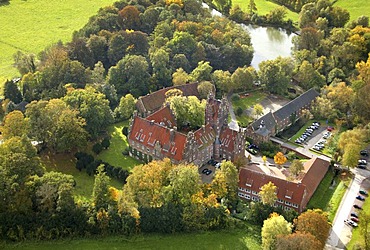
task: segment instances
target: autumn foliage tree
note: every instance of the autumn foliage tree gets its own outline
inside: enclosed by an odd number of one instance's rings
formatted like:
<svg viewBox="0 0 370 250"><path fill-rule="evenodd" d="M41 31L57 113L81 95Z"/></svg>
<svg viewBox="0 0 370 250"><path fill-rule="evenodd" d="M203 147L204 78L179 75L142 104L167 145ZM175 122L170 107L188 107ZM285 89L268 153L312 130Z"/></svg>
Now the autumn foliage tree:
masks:
<svg viewBox="0 0 370 250"><path fill-rule="evenodd" d="M0 129L3 138L6 139L16 136L20 137L27 134L29 130L29 124L27 119L26 119L21 111L16 110L9 113L5 116L3 125Z"/></svg>
<svg viewBox="0 0 370 250"><path fill-rule="evenodd" d="M288 250L286 249L295 250L320 250L322 249L322 245L320 241L315 238L312 234L304 232L305 233L299 232L297 232L292 234L286 235L281 235L277 236L276 246L276 250Z"/></svg>
<svg viewBox="0 0 370 250"><path fill-rule="evenodd" d="M295 176L297 176L304 168L303 163L299 160L293 160L293 161L289 168L290 173L294 175Z"/></svg>
<svg viewBox="0 0 370 250"><path fill-rule="evenodd" d="M261 231L262 243L262 249L267 250L274 249L276 244L277 237L280 235L288 235L291 233L292 229L292 224L286 221L282 215L278 215L277 213L272 213L270 217L271 218L269 218L265 220Z"/></svg>
<svg viewBox="0 0 370 250"><path fill-rule="evenodd" d="M259 193L259 197L260 195L263 204L266 204L272 206L275 202L277 199L277 188L270 180L270 182L266 184L261 187L261 191Z"/></svg>
<svg viewBox="0 0 370 250"><path fill-rule="evenodd" d="M280 166L286 162L287 160L287 159L282 152L278 152L274 157L274 160L275 164L279 165Z"/></svg>

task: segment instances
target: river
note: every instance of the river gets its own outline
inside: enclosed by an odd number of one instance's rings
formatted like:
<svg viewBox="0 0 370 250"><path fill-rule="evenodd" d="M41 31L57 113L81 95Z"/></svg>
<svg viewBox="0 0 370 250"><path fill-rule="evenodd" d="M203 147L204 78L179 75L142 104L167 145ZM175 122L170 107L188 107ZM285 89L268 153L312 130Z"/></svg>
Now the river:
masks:
<svg viewBox="0 0 370 250"><path fill-rule="evenodd" d="M293 48L292 38L297 35L293 33L288 34L285 30L279 28L269 27L265 27L254 25L250 25L240 24L243 28L249 32L251 37L251 42L254 49L254 55L251 64L254 68L258 69L259 63L266 60L271 60L277 58L278 56L287 57L291 56L292 46ZM220 12L210 8L212 16L223 16ZM203 5L205 8L209 8L204 2Z"/></svg>

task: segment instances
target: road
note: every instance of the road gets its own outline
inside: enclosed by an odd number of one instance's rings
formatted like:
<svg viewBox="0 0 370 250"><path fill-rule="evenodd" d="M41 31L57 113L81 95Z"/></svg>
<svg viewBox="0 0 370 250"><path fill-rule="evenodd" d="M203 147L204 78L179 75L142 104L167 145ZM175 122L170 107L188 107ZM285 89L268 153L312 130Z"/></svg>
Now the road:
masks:
<svg viewBox="0 0 370 250"><path fill-rule="evenodd" d="M361 205L361 201L355 200L358 193L361 188L368 189L370 184L365 184L364 180L370 178L370 171L356 168L352 170L354 177L345 195L342 200L333 223L331 231L329 237L327 241L326 249L346 249L345 247L351 239L352 232L352 228L343 222L350 217L350 213L356 210L353 208L353 204Z"/></svg>
<svg viewBox="0 0 370 250"><path fill-rule="evenodd" d="M228 125L230 129L237 131L239 130L239 126L234 112L231 100L230 101L231 95L230 95L227 97L229 109L229 112L231 119L230 123Z"/></svg>

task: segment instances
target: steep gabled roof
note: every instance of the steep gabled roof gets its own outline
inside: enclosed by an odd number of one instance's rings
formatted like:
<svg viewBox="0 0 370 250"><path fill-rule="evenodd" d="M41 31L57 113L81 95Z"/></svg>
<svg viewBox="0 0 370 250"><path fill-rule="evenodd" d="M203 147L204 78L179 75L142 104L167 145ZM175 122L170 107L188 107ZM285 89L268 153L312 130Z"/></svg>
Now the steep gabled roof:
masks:
<svg viewBox="0 0 370 250"><path fill-rule="evenodd" d="M290 117L291 115L299 110L305 106L311 104L311 103L319 94L316 90L312 89L311 89L301 95L288 103L273 113L273 115L277 121L281 121L285 119Z"/></svg>
<svg viewBox="0 0 370 250"><path fill-rule="evenodd" d="M229 152L233 152L234 148L234 142L237 140L238 132L233 130L228 127L224 127L226 128L223 128L220 134L221 148L226 151Z"/></svg>
<svg viewBox="0 0 370 250"><path fill-rule="evenodd" d="M161 108L163 103L165 102L165 94L168 90L173 89L175 88L180 90L183 92L183 96L195 96L200 97L200 95L197 88L198 87L198 83L196 82L194 83L193 83L165 88L152 93L145 96L139 97L138 101L138 105L139 105L140 102L144 107L146 112L153 112ZM138 107L140 106L137 106L141 112L142 110Z"/></svg>
<svg viewBox="0 0 370 250"><path fill-rule="evenodd" d="M277 195L278 199L286 200L298 205L300 205L305 195L305 191L306 187L305 184L294 183L286 180L281 179L258 172L253 171L246 168L241 168L239 174L239 187L247 188L258 193L261 187L271 181L277 188Z"/></svg>
<svg viewBox="0 0 370 250"><path fill-rule="evenodd" d="M215 135L216 135L214 130L210 124L208 124L206 125L194 132L194 135L198 145L198 148L202 148L209 145L214 143L215 139Z"/></svg>
<svg viewBox="0 0 370 250"><path fill-rule="evenodd" d="M260 129L261 122L262 123L263 123L265 128L270 131L272 131L275 127L277 125L275 119L273 115L270 110L270 112L269 112L252 123L253 130L256 131Z"/></svg>
<svg viewBox="0 0 370 250"><path fill-rule="evenodd" d="M176 126L176 120L172 112L171 111L170 107L166 106L164 107L152 114L145 118L147 119L145 120L152 121L161 125L172 128L172 127Z"/></svg>
<svg viewBox="0 0 370 250"><path fill-rule="evenodd" d="M307 169L307 173L304 176L301 182L302 184L306 185L308 194L308 199L310 199L316 190L322 179L323 179L329 168L330 163L327 161L317 157L311 159L304 164L305 169Z"/></svg>
<svg viewBox="0 0 370 250"><path fill-rule="evenodd" d="M162 148L161 153L166 157L181 161L183 158L184 147L186 142L186 135L174 130L148 120L135 116L134 119L129 137L130 140L140 144L152 150L158 142Z"/></svg>

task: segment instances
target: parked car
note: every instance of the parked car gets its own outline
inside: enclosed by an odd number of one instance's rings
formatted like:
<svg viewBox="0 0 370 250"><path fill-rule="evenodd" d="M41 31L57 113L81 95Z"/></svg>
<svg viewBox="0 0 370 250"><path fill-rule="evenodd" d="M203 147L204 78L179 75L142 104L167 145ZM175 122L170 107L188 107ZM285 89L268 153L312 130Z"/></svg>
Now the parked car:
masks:
<svg viewBox="0 0 370 250"><path fill-rule="evenodd" d="M256 150L252 148L247 148L247 151L252 154L255 155L257 154L257 150Z"/></svg>
<svg viewBox="0 0 370 250"><path fill-rule="evenodd" d="M360 153L360 155L365 156L369 156L368 150L361 150Z"/></svg>
<svg viewBox="0 0 370 250"><path fill-rule="evenodd" d="M359 225L357 223L350 220L345 220L344 222L353 227L357 227Z"/></svg>
<svg viewBox="0 0 370 250"><path fill-rule="evenodd" d="M353 217L358 218L358 214L354 212L352 212L351 215Z"/></svg>
<svg viewBox="0 0 370 250"><path fill-rule="evenodd" d="M351 220L357 223L359 222L359 219L356 217L351 217Z"/></svg>
<svg viewBox="0 0 370 250"><path fill-rule="evenodd" d="M221 163L217 163L215 166L216 168L220 168L221 167Z"/></svg>
<svg viewBox="0 0 370 250"><path fill-rule="evenodd" d="M358 160L358 165L367 165L367 161L365 159L362 159Z"/></svg>
<svg viewBox="0 0 370 250"><path fill-rule="evenodd" d="M209 170L204 174L209 175L212 173L212 170Z"/></svg>
<svg viewBox="0 0 370 250"><path fill-rule="evenodd" d="M363 169L367 169L366 165L358 165L357 168Z"/></svg>
<svg viewBox="0 0 370 250"><path fill-rule="evenodd" d="M323 133L323 137L324 139L328 139L331 135L331 133L327 131Z"/></svg>
<svg viewBox="0 0 370 250"><path fill-rule="evenodd" d="M202 170L203 175L204 174L210 169L205 168Z"/></svg>
<svg viewBox="0 0 370 250"><path fill-rule="evenodd" d="M356 204L354 204L353 207L357 209L360 209L361 211L362 207Z"/></svg>
<svg viewBox="0 0 370 250"><path fill-rule="evenodd" d="M364 190L360 190L359 193L363 195L368 195L368 192Z"/></svg>
<svg viewBox="0 0 370 250"><path fill-rule="evenodd" d="M259 148L257 145L253 144L252 144L248 146L248 148L253 149L254 149L258 150Z"/></svg>
<svg viewBox="0 0 370 250"><path fill-rule="evenodd" d="M334 130L334 127L330 126L328 126L327 128L327 132L328 131L330 132Z"/></svg>
<svg viewBox="0 0 370 250"><path fill-rule="evenodd" d="M364 201L365 199L366 198L360 195L359 195L355 197L357 198L355 199L361 200L359 201Z"/></svg>
<svg viewBox="0 0 370 250"><path fill-rule="evenodd" d="M323 149L323 146L318 145L314 145L313 149L320 151Z"/></svg>

